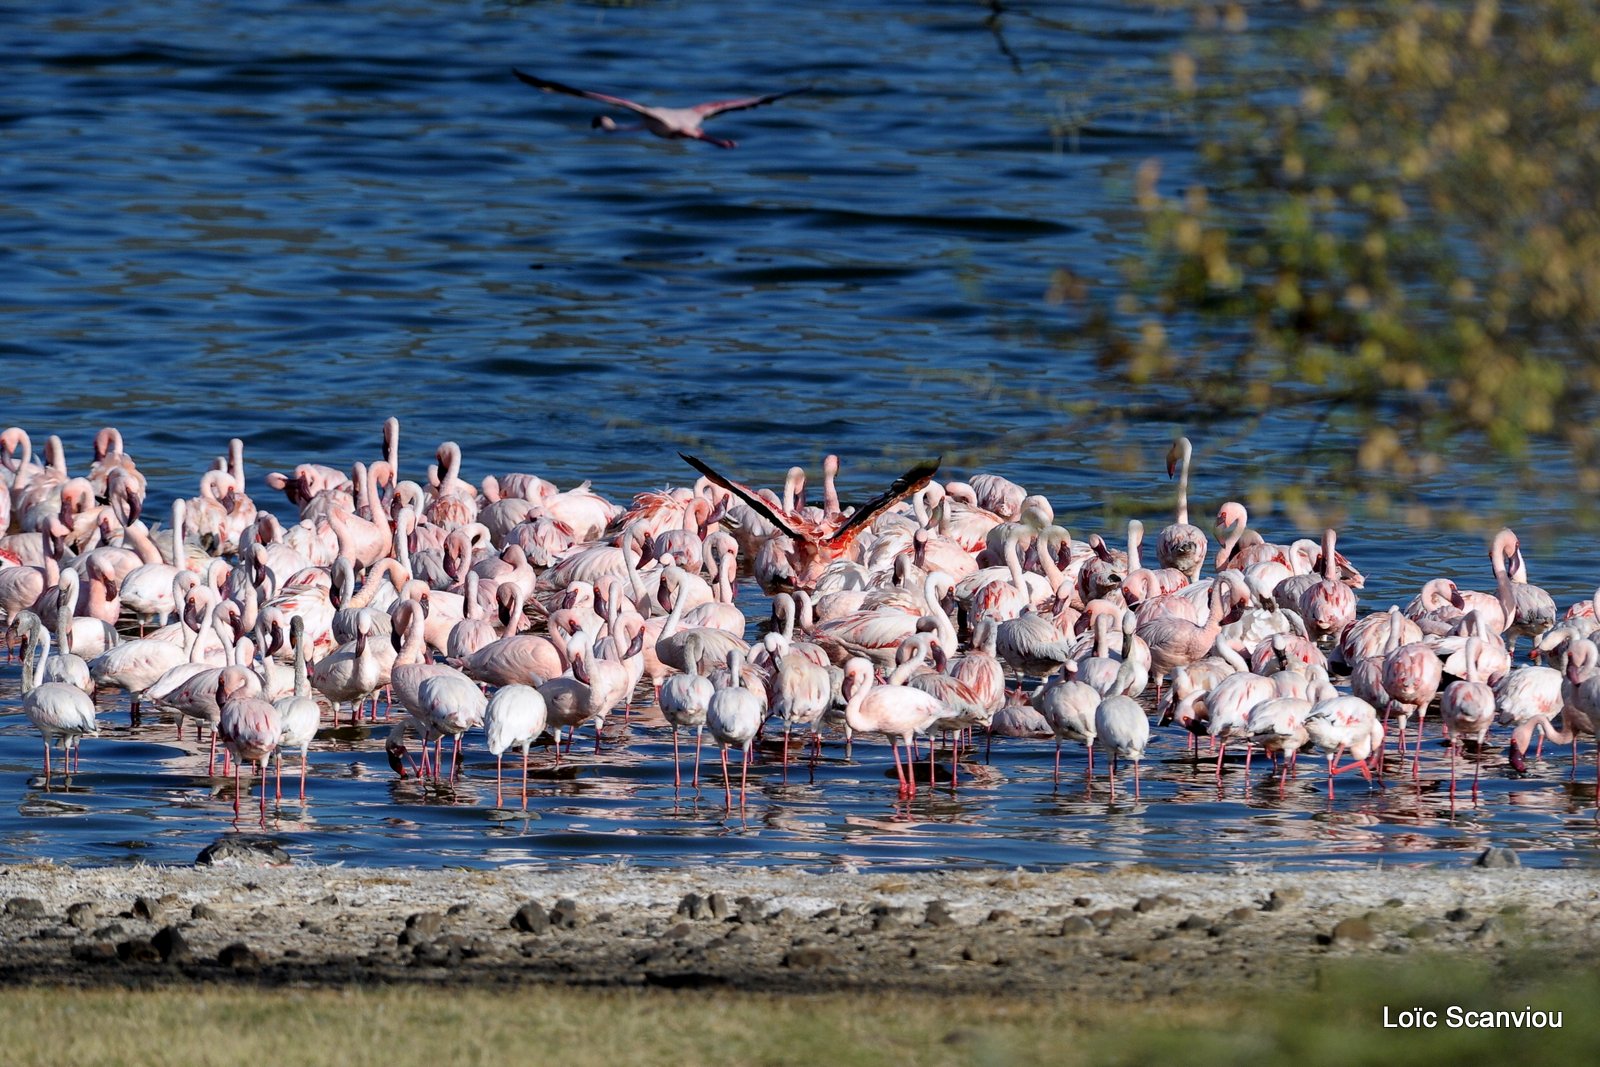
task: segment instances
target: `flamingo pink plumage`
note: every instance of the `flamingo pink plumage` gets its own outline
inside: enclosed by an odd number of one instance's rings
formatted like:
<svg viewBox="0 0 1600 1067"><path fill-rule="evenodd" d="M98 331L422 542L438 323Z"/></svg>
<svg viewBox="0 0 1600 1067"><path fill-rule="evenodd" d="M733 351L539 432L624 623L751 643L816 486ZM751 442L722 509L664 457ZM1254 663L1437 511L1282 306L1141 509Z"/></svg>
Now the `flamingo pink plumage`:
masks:
<svg viewBox="0 0 1600 1067"><path fill-rule="evenodd" d="M686 108L668 108L648 106L621 97L581 89L531 75L513 68L513 74L526 85L547 92L555 92L608 104L633 112L642 119L644 128L659 137L701 140L721 148L735 148L737 143L707 135L701 128L704 121L726 113L763 106L786 97L809 91L810 86L770 94L737 98L703 103ZM612 131L620 128L609 117L601 116L593 120L593 127Z"/></svg>

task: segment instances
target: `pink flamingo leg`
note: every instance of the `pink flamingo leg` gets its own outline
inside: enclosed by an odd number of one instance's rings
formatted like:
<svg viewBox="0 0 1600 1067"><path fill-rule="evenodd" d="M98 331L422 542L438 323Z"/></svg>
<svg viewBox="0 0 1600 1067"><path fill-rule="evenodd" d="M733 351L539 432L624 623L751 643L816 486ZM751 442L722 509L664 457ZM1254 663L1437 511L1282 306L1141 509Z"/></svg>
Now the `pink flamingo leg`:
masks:
<svg viewBox="0 0 1600 1067"><path fill-rule="evenodd" d="M528 779L529 751L528 744L524 743L522 750L522 809L526 812L528 804Z"/></svg>
<svg viewBox="0 0 1600 1067"><path fill-rule="evenodd" d="M899 752L898 747L898 742L891 740L891 750L899 783L899 795L904 796L907 794L907 787L904 774L901 767Z"/></svg>
<svg viewBox="0 0 1600 1067"><path fill-rule="evenodd" d="M672 736L674 767L674 785L676 790L681 787L681 770L678 735L678 727L672 726Z"/></svg>
<svg viewBox="0 0 1600 1067"><path fill-rule="evenodd" d="M726 746L722 746L721 751L721 761L723 770L725 790L725 810L731 810L731 792L730 775L727 757Z"/></svg>
<svg viewBox="0 0 1600 1067"><path fill-rule="evenodd" d="M496 756L496 770L497 774L496 785L496 807L503 807L502 781L503 765L503 753Z"/></svg>
<svg viewBox="0 0 1600 1067"><path fill-rule="evenodd" d="M750 746L747 744L743 751L741 766L741 810L746 806L747 796L747 780L748 768L750 757Z"/></svg>

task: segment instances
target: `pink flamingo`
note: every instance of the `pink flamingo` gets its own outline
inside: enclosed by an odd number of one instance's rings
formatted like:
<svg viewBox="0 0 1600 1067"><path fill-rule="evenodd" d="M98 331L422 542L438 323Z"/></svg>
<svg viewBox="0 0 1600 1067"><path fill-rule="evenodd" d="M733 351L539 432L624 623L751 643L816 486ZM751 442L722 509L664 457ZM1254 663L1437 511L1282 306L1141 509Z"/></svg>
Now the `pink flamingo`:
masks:
<svg viewBox="0 0 1600 1067"><path fill-rule="evenodd" d="M1338 637L1346 627L1355 621L1357 598L1351 586L1340 579L1340 570L1335 549L1337 533L1330 527L1324 533L1322 548L1323 579L1305 590L1300 599L1300 614L1313 638Z"/></svg>
<svg viewBox="0 0 1600 1067"><path fill-rule="evenodd" d="M1525 634L1535 641L1555 624L1556 612L1553 600L1545 590L1528 584L1517 537L1511 529L1502 529L1495 537L1491 548L1490 557L1497 583L1497 596L1505 611L1506 629L1510 634L1509 649L1514 653L1518 636ZM1508 573L1508 567L1515 568L1516 574Z"/></svg>
<svg viewBox="0 0 1600 1067"><path fill-rule="evenodd" d="M1159 703L1164 678L1174 667L1187 666L1203 658L1211 651L1220 630L1224 613L1221 584L1214 582L1210 588L1210 609L1204 625L1171 615L1149 620L1138 627L1137 634L1149 646L1152 667L1157 679L1157 698Z"/></svg>
<svg viewBox="0 0 1600 1067"><path fill-rule="evenodd" d="M513 67L513 74L525 84L544 91L561 93L612 105L632 112L641 117L643 128L660 137L668 139L679 138L701 140L727 150L736 147L736 142L706 135L701 128L702 123L721 114L763 106L786 97L809 91L809 86L777 93L702 103L688 108L665 108L646 106L624 98L580 89L527 74ZM621 128L607 116L597 116L592 123L593 127L611 132Z"/></svg>
<svg viewBox="0 0 1600 1067"><path fill-rule="evenodd" d="M1188 508L1187 495L1192 446L1187 437L1180 437L1169 451L1167 458L1167 471L1170 479L1175 474L1179 477L1176 521L1162 530L1157 538L1156 553L1163 566L1179 570L1193 583L1205 561L1208 549L1208 541L1204 532L1188 522Z"/></svg>
<svg viewBox="0 0 1600 1067"><path fill-rule="evenodd" d="M1600 650L1590 640L1574 640L1568 653L1564 672L1566 680L1563 686L1564 705L1561 713L1563 722L1574 735L1573 750L1573 773L1576 773L1577 755L1575 738L1578 733L1585 733L1593 738L1600 737L1600 690ZM1596 752L1596 785L1600 787L1600 751Z"/></svg>
<svg viewBox="0 0 1600 1067"><path fill-rule="evenodd" d="M40 732L43 739L46 782L50 777L50 742L58 738L63 746L64 770L70 773L76 766L78 746L83 736L99 737L93 702L83 690L67 683L46 681L45 665L50 653L50 636L37 617L30 614L31 629L24 661L22 707L29 720Z"/></svg>
<svg viewBox="0 0 1600 1067"><path fill-rule="evenodd" d="M939 459L918 463L898 478L882 493L866 502L849 515L825 516L819 521L813 521L794 511L775 508L751 489L718 473L696 458L680 453L681 457L715 485L732 493L789 539L788 559L789 581L797 588L812 588L829 563L853 555L857 540L880 514L928 485L939 467Z"/></svg>
<svg viewBox="0 0 1600 1067"><path fill-rule="evenodd" d="M1445 689L1440 706L1441 718L1451 747L1451 796L1455 794L1457 754L1463 737L1471 736L1480 749L1495 718L1495 697L1493 691L1478 678L1476 646L1480 639L1474 635L1468 638L1467 675L1465 679L1453 682ZM1481 762L1481 758L1474 762L1473 793L1477 793Z"/></svg>
<svg viewBox="0 0 1600 1067"><path fill-rule="evenodd" d="M1251 742L1260 747L1273 761L1279 770L1280 787L1294 764L1297 754L1310 737L1303 722L1313 706L1312 700L1280 696L1257 705L1250 712L1248 726Z"/></svg>
<svg viewBox="0 0 1600 1067"><path fill-rule="evenodd" d="M826 668L797 653L790 651L781 633L768 633L763 640L775 667L769 709L783 720L783 763L786 776L791 730L797 724L811 727L811 737L820 749L820 737L817 732L823 715L832 702L832 681Z"/></svg>
<svg viewBox="0 0 1600 1067"><path fill-rule="evenodd" d="M277 707L259 697L259 681L252 687L250 673L241 667L227 667L222 670L216 684L215 701L221 708L215 731L234 758L235 799L235 818L239 813L240 767L247 761L255 763L261 780L261 817L264 823L266 815L266 787L265 764L272 757L282 733L281 719Z"/></svg>
<svg viewBox="0 0 1600 1067"><path fill-rule="evenodd" d="M727 751L731 744L742 750L741 775L741 810L746 804L748 767L752 744L767 711L761 698L741 684L744 651L735 647L728 652L728 683L715 689L707 707L706 726L720 747L724 781L726 807L731 809L731 787Z"/></svg>
<svg viewBox="0 0 1600 1067"><path fill-rule="evenodd" d="M1102 699L1101 693L1089 685L1068 677L1070 670L1064 668L1059 676L1048 682L1032 699L1033 705L1050 725L1055 736L1054 782L1058 787L1060 779L1061 741L1065 739L1079 741L1086 746L1088 757L1087 777L1093 777L1093 752L1096 738L1095 715Z"/></svg>
<svg viewBox="0 0 1600 1067"><path fill-rule="evenodd" d="M949 715L949 709L935 697L905 685L873 685L873 669L869 660L854 656L846 663L843 692L846 699L845 720L851 730L860 733L883 733L890 739L901 796L916 795L915 778L911 766L914 756L912 744L915 735L926 732L937 721ZM898 747L904 743L908 756L903 769Z"/></svg>
<svg viewBox="0 0 1600 1067"><path fill-rule="evenodd" d="M276 752L276 799L282 800L281 777L283 756L287 751L298 749L300 756L300 799L303 804L306 798L306 782L309 745L314 739L321 722L320 708L314 699L307 672L303 620L296 616L291 620L290 641L294 651L294 693L273 702L280 718L281 729Z"/></svg>
<svg viewBox="0 0 1600 1067"><path fill-rule="evenodd" d="M1522 726L1536 719L1550 719L1563 709L1565 699L1563 674L1552 668L1541 666L1524 666L1509 671L1494 683L1496 719L1501 725L1513 725L1519 732ZM1547 733L1540 736L1539 745L1542 752L1542 742ZM1560 743L1569 743L1572 737L1568 736ZM1481 657L1477 664L1482 674ZM1530 730L1524 741L1533 737ZM1571 721L1563 720L1570 727ZM1472 664L1469 655L1469 669ZM1485 673L1486 678L1494 677Z"/></svg>
<svg viewBox="0 0 1600 1067"><path fill-rule="evenodd" d="M1113 695L1103 699L1095 710L1095 744L1111 753L1108 780L1114 796L1117 766L1120 758L1128 758L1134 762L1134 796L1139 796L1139 771L1150 733L1147 715L1139 703L1127 696Z"/></svg>
<svg viewBox="0 0 1600 1067"><path fill-rule="evenodd" d="M1424 719L1442 679L1442 663L1431 647L1420 641L1398 645L1385 655L1383 662L1382 684L1390 699L1403 709L1400 714L1400 734L1402 738L1413 708L1417 719L1417 736L1413 762L1413 775L1417 773L1421 750ZM1398 641L1403 617L1397 608L1390 608L1391 641Z"/></svg>
<svg viewBox="0 0 1600 1067"><path fill-rule="evenodd" d="M657 693L657 700L672 729L675 789L681 786L681 765L678 736L679 728L693 728L695 733L695 760L692 781L693 786L698 788L701 741L709 705L715 690L710 680L698 673L702 655L700 634L691 632L685 642L684 651L686 670L666 678Z"/></svg>
<svg viewBox="0 0 1600 1067"><path fill-rule="evenodd" d="M1351 769L1359 769L1366 780L1371 783L1370 761L1381 756L1385 729L1372 705L1359 697L1342 696L1320 701L1314 705L1303 721L1309 740L1328 757L1328 796L1333 797L1333 783L1335 775ZM1338 757L1347 751L1353 760L1343 766L1337 766Z"/></svg>
<svg viewBox="0 0 1600 1067"><path fill-rule="evenodd" d="M503 805L502 782L503 753L509 748L519 746L522 756L522 808L527 809L529 746L544 730L548 713L543 697L534 688L524 685L508 685L500 688L488 702L483 715L483 723L488 750L496 757L496 806Z"/></svg>

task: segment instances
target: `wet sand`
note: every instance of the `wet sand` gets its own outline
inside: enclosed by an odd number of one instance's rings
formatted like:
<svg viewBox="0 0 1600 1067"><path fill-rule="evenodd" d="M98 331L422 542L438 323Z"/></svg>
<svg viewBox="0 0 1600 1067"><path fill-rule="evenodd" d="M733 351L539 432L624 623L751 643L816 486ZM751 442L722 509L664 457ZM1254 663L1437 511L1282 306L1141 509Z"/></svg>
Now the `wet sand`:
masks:
<svg viewBox="0 0 1600 1067"><path fill-rule="evenodd" d="M1494 960L1550 945L1569 963L1595 954L1600 926L1600 879L1585 871L1478 868L1465 856L1458 867L1405 870L1373 868L1311 873L1248 870L1216 875L1176 874L1141 867L1047 872L867 873L745 869L420 870L248 865L88 868L31 865L0 868L0 984L150 985L217 981L308 987L383 982L709 987L805 992L900 989L944 993L1009 992L1093 1000L1146 1001L1267 980L1305 986L1321 959L1440 952Z"/></svg>

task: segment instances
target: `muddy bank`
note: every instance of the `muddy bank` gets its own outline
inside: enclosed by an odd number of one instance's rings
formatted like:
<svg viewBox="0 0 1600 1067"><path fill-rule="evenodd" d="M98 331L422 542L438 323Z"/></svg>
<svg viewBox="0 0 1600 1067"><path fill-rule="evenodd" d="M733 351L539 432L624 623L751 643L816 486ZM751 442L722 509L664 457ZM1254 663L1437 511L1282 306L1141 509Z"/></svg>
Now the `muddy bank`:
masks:
<svg viewBox="0 0 1600 1067"><path fill-rule="evenodd" d="M1213 982L1304 981L1325 957L1433 952L1495 958L1549 943L1568 961L1594 954L1600 925L1600 881L1589 872L1472 868L1468 859L1456 869L1178 875L1145 869L873 874L734 869L409 870L314 867L71 868L40 865L0 868L0 983L181 984L199 980L298 985L386 982L717 986L796 991L892 988L933 992L1026 992L1086 998L1150 999L1201 991Z"/></svg>

